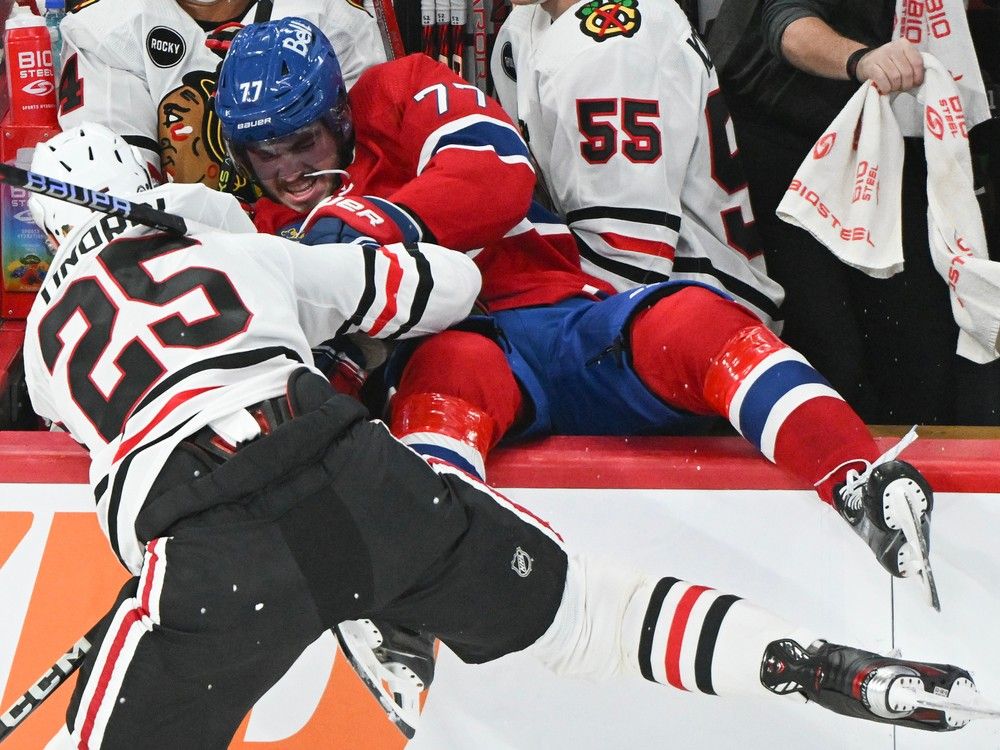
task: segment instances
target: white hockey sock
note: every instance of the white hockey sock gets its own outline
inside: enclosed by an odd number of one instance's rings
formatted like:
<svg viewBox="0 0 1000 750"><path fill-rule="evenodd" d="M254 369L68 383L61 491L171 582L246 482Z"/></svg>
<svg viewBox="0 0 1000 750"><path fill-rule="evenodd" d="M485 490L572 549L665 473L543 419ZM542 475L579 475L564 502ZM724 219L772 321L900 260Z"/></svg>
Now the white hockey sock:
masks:
<svg viewBox="0 0 1000 750"><path fill-rule="evenodd" d="M809 646L817 637L739 598L673 578L656 579L608 561L573 555L569 562L566 587L560 608L547 632L527 650L558 674L604 679L621 672L639 673L646 679L686 690L723 695L769 694L760 682L760 667L766 645L775 640L790 638Z"/></svg>
<svg viewBox="0 0 1000 750"><path fill-rule="evenodd" d="M736 596L674 578L663 578L657 581L649 579L633 599L625 616L624 643L629 652L627 662L648 680L685 690L717 695L759 695L767 692L760 681L761 662L766 646L775 639L790 638L807 646L817 639L814 635Z"/></svg>
<svg viewBox="0 0 1000 750"><path fill-rule="evenodd" d="M602 679L608 678L622 670L625 654L622 648L622 625L629 602L644 581L642 574L624 567L576 555L569 557L566 584L560 608L546 633L525 651L539 659L557 674Z"/></svg>

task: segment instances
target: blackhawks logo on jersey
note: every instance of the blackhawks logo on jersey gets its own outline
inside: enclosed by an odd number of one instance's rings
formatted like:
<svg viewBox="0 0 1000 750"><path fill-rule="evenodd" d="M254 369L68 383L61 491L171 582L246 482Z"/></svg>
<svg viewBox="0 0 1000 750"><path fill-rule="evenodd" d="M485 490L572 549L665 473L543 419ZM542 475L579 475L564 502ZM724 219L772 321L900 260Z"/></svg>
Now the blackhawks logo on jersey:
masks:
<svg viewBox="0 0 1000 750"><path fill-rule="evenodd" d="M638 0L592 0L578 9L576 15L581 21L581 30L587 35L599 42L617 36L632 37L640 27L641 17L638 7Z"/></svg>

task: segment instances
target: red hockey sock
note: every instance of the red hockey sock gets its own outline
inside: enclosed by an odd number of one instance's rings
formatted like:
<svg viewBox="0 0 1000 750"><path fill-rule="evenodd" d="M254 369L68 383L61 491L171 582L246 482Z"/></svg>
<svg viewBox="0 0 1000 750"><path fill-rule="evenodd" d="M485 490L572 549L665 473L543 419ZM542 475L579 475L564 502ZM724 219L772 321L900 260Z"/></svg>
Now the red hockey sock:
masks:
<svg viewBox="0 0 1000 750"><path fill-rule="evenodd" d="M640 378L651 391L672 406L697 414L725 414L705 396L704 386L714 356L723 349L736 332L752 326L760 326L760 320L743 307L701 287L688 287L660 300L636 316L631 324L630 339L633 367Z"/></svg>
<svg viewBox="0 0 1000 750"><path fill-rule="evenodd" d="M459 331L447 331L431 337L419 346L406 365L397 391L392 400L390 427L392 433L419 451L460 465L482 476L485 457L513 423L522 402L520 390L502 351L496 343L478 334Z"/></svg>
<svg viewBox="0 0 1000 750"><path fill-rule="evenodd" d="M879 456L880 452L865 424L845 401L833 398L816 398L802 404L785 419L776 441L774 460L776 464L812 484L823 501L832 504L834 486L844 481L849 469L863 470L862 460L870 462Z"/></svg>
<svg viewBox="0 0 1000 750"><path fill-rule="evenodd" d="M698 414L717 413L725 417L753 444L778 465L815 487L823 500L831 503L834 486L845 478L848 468L861 468L860 460L872 461L880 454L871 436L858 415L797 352L789 348L743 307L700 288L689 288L669 296L639 315L632 324L633 367L647 386L669 404Z"/></svg>

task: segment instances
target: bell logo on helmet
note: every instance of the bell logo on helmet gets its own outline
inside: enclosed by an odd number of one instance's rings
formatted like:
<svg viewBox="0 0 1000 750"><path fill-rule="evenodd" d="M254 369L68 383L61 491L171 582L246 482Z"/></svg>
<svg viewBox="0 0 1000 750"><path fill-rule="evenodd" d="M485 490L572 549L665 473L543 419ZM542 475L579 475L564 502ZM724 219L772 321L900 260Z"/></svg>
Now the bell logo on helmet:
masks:
<svg viewBox="0 0 1000 750"><path fill-rule="evenodd" d="M292 19L288 25L295 35L286 37L282 41L282 46L297 53L303 57L307 56L310 45L313 39L313 33L309 27Z"/></svg>

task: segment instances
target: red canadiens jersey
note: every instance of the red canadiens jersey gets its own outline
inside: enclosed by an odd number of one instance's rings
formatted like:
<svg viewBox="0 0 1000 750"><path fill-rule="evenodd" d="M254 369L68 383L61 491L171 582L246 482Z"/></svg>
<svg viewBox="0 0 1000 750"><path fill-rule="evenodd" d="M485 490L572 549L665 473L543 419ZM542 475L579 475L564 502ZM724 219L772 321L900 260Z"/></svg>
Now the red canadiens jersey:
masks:
<svg viewBox="0 0 1000 750"><path fill-rule="evenodd" d="M92 454L91 477L101 525L118 557L134 573L142 561L142 546L135 534L135 520L148 491L168 455L182 439L208 424L233 445L257 435L247 431L245 406L282 394L290 372L313 360L310 348L336 335L357 332L388 340L434 333L462 319L474 302L480 286L476 265L463 255L428 244L298 246L285 239L256 233L235 199L200 185L164 185L141 195L144 202L162 201L163 208L190 220L213 223L181 238L130 224L119 217L95 215L62 242L28 317L25 345L26 380L35 412L61 425Z"/></svg>
<svg viewBox="0 0 1000 750"><path fill-rule="evenodd" d="M542 180L548 189L553 205L579 238L583 269L623 291L664 279L699 282L727 292L775 328L784 290L767 276L732 127L713 64L678 4L651 0L597 3L580 0L552 21L540 6L515 7L498 34L491 63L499 97L507 111L521 123Z"/></svg>
<svg viewBox="0 0 1000 750"><path fill-rule="evenodd" d="M581 272L577 244L563 222L531 202L536 177L524 141L501 107L477 88L426 56L417 53L367 70L348 94L356 136L355 157L349 168L352 194L376 196L401 204L418 217L438 244L470 254L483 274L482 301L492 310L551 303L576 295L614 291L609 285ZM304 218L263 198L258 204L256 222L261 232L276 233Z"/></svg>

